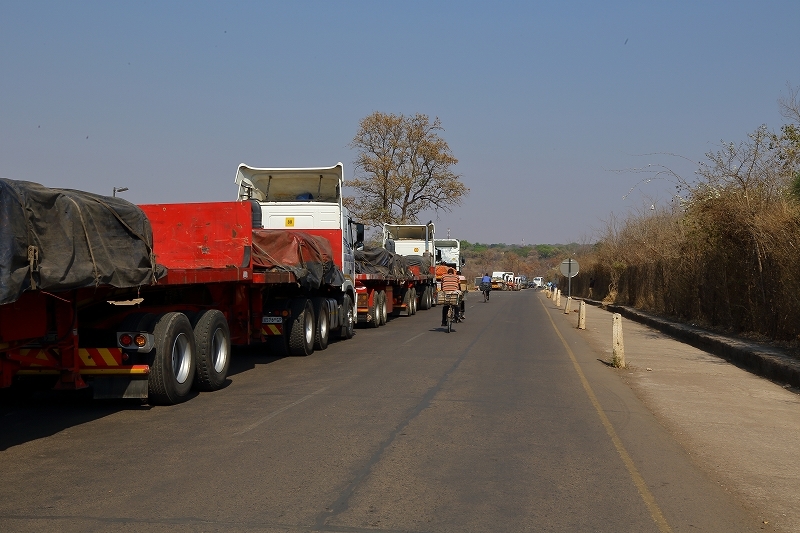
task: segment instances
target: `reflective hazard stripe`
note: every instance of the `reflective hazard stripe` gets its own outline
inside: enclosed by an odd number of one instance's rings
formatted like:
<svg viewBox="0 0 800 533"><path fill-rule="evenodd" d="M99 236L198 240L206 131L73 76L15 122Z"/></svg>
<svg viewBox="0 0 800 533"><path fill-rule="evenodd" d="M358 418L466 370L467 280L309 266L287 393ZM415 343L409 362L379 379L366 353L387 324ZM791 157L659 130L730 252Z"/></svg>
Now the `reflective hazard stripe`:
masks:
<svg viewBox="0 0 800 533"><path fill-rule="evenodd" d="M282 325L278 324L264 324L261 331L262 335L272 336L279 335L283 335L282 329Z"/></svg>
<svg viewBox="0 0 800 533"><path fill-rule="evenodd" d="M20 349L18 361L32 367L39 367L46 366L44 367L58 366L59 362L47 351L42 349Z"/></svg>
<svg viewBox="0 0 800 533"><path fill-rule="evenodd" d="M117 349L113 350L105 348L90 348L86 349L79 349L79 356L84 367L96 367L101 368L116 367L121 365L121 352Z"/></svg>
<svg viewBox="0 0 800 533"><path fill-rule="evenodd" d="M122 366L122 351L117 348L81 348L77 351L80 362L82 368L112 368ZM60 362L52 354L58 355L59 351L54 349L51 354L48 350L40 349L19 349L20 358L20 362L27 363L27 366L33 367L48 366L59 366Z"/></svg>

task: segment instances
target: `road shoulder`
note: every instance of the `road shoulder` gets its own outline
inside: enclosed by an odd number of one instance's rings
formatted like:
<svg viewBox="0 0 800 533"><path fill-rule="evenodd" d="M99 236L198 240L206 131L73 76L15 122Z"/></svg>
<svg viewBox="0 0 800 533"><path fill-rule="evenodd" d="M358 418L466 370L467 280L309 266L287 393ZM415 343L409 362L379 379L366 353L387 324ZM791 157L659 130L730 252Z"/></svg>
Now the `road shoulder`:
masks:
<svg viewBox="0 0 800 533"><path fill-rule="evenodd" d="M770 526L782 531L800 532L800 509L796 504L800 496L800 464L796 460L796 448L800 435L800 396L784 387L737 367L723 359L678 340L646 325L623 319L623 335L625 354L629 368L618 371L620 376L702 468L725 488L761 512ZM586 329L580 333L608 362L611 358L612 336L612 312L590 305L586 305ZM577 314L571 313L563 318L577 325Z"/></svg>

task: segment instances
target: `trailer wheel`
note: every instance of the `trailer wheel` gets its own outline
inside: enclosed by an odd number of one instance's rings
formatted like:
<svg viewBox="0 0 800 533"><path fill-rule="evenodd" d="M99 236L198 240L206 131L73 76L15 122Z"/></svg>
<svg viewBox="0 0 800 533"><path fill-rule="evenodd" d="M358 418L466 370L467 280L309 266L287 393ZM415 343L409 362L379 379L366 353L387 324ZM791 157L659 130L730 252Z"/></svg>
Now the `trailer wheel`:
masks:
<svg viewBox="0 0 800 533"><path fill-rule="evenodd" d="M380 326L379 310L380 296L380 292L376 290L373 294L372 303L368 308L367 316L368 320L367 325L371 328L376 328Z"/></svg>
<svg viewBox="0 0 800 533"><path fill-rule="evenodd" d="M429 287L425 285L420 301L420 307L422 310L426 310L430 309L430 294Z"/></svg>
<svg viewBox="0 0 800 533"><path fill-rule="evenodd" d="M378 311L379 325L382 326L387 324L388 317L387 316L387 304L386 300L387 296L385 291L380 291L379 295L380 297L380 301L378 307Z"/></svg>
<svg viewBox="0 0 800 533"><path fill-rule="evenodd" d="M313 308L311 302L306 299L301 298L292 301L292 312L290 333L289 340L289 348L291 355L300 356L307 356L313 354L314 348L315 326Z"/></svg>
<svg viewBox="0 0 800 533"><path fill-rule="evenodd" d="M315 298L312 300L316 321L314 343L314 348L320 350L324 350L328 347L330 331L330 320L327 300L324 298Z"/></svg>
<svg viewBox="0 0 800 533"><path fill-rule="evenodd" d="M409 303L410 309L410 315L415 315L418 308L418 304L417 300L418 296L416 288L411 288L411 295Z"/></svg>
<svg viewBox="0 0 800 533"><path fill-rule="evenodd" d="M220 389L225 383L230 363L231 344L230 339L230 333L227 321L223 313L218 310L208 310L198 314L193 321L196 349L196 369L195 386L198 390L211 391Z"/></svg>
<svg viewBox="0 0 800 533"><path fill-rule="evenodd" d="M354 335L354 328L355 320L353 304L349 294L345 294L343 297L342 306L342 311L343 323L339 331L339 335L341 339L351 339Z"/></svg>
<svg viewBox="0 0 800 533"><path fill-rule="evenodd" d="M149 403L166 405L178 403L187 400L195 375L194 363L195 343L194 333L188 319L184 314L177 312L169 312L158 317L154 330L155 344L148 383Z"/></svg>

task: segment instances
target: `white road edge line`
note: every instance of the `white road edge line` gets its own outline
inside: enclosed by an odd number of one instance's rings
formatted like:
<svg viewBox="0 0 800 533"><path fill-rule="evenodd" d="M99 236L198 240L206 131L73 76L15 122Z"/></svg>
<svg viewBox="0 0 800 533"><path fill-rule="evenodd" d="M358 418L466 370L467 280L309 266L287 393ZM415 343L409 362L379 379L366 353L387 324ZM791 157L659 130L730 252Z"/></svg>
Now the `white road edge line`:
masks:
<svg viewBox="0 0 800 533"><path fill-rule="evenodd" d="M288 405L273 412L240 431L233 434L234 436L238 436L250 431L255 428L289 409L325 391L329 387L324 387Z"/></svg>

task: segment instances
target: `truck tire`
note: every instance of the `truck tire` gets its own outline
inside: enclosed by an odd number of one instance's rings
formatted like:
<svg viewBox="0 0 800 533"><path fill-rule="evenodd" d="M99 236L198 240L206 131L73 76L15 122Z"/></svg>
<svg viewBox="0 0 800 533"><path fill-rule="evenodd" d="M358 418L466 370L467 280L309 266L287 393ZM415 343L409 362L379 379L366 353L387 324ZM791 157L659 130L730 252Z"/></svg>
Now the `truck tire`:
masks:
<svg viewBox="0 0 800 533"><path fill-rule="evenodd" d="M413 313L413 300L414 294L412 288L407 288L405 292L404 299L405 306L406 316L411 316Z"/></svg>
<svg viewBox="0 0 800 533"><path fill-rule="evenodd" d="M289 350L291 355L298 356L307 356L312 354L314 350L315 324L314 319L313 307L310 301L301 297L292 302L291 322L289 340Z"/></svg>
<svg viewBox="0 0 800 533"><path fill-rule="evenodd" d="M418 305L418 296L416 288L411 288L411 295L409 303L410 309L410 315L415 315L417 311Z"/></svg>
<svg viewBox="0 0 800 533"><path fill-rule="evenodd" d="M420 300L420 307L422 310L426 310L430 309L431 303L431 296L429 286L425 286L423 290L422 296Z"/></svg>
<svg viewBox="0 0 800 533"><path fill-rule="evenodd" d="M379 317L379 325L382 326L387 324L388 317L387 316L387 296L385 291L380 291L380 302L378 307Z"/></svg>
<svg viewBox="0 0 800 533"><path fill-rule="evenodd" d="M196 348L196 366L195 389L207 391L219 390L225 384L230 363L231 346L229 326L223 313L218 310L208 310L197 314L193 321L193 326Z"/></svg>
<svg viewBox="0 0 800 533"><path fill-rule="evenodd" d="M368 307L368 311L367 316L368 320L367 322L368 326L372 328L376 328L380 326L379 308L380 306L380 291L375 291L372 299L373 303Z"/></svg>
<svg viewBox="0 0 800 533"><path fill-rule="evenodd" d="M314 298L312 302L316 319L314 342L314 348L318 350L324 350L328 347L330 332L330 320L327 300L324 298Z"/></svg>
<svg viewBox="0 0 800 533"><path fill-rule="evenodd" d="M342 315L343 323L340 328L339 333L340 339L351 339L354 335L354 331L355 317L352 299L350 297L348 293L343 296L342 306Z"/></svg>
<svg viewBox="0 0 800 533"><path fill-rule="evenodd" d="M187 400L195 375L195 362L194 355L196 351L194 333L188 319L184 314L177 312L169 312L158 317L153 332L155 343L148 381L149 402L153 404L170 405Z"/></svg>

